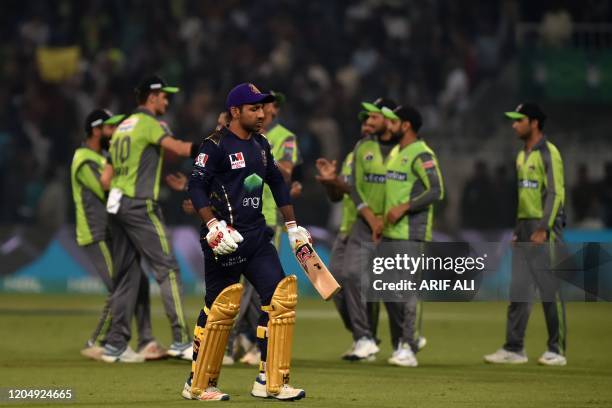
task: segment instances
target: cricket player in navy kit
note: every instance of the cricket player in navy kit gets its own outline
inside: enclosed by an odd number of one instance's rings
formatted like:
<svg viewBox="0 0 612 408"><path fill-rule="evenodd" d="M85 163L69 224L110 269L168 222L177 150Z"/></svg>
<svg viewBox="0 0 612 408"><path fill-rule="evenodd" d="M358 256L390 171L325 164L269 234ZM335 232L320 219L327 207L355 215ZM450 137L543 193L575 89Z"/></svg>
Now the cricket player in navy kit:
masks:
<svg viewBox="0 0 612 408"><path fill-rule="evenodd" d="M275 201L284 218L292 248L299 242L311 241L310 234L303 228L297 226L288 188L273 158L267 138L260 134L264 117L263 104L273 101L273 95L261 93L253 84L244 83L232 88L225 103L231 119L228 127L220 129L205 139L196 158L189 184L190 199L203 222L201 237L205 263L205 307L200 313L194 333L194 360L191 374L182 392L183 398L205 400L228 400L229 396L216 387L230 329L239 310L242 285L239 281L242 273L256 289L263 306L257 330L259 347L262 352L262 362L251 393L254 397L296 400L305 397L305 391L288 385L291 356L291 348L297 300L297 281L294 275L285 277L276 249L270 241L274 232L266 224L262 211L262 195L264 182L270 187Z"/></svg>

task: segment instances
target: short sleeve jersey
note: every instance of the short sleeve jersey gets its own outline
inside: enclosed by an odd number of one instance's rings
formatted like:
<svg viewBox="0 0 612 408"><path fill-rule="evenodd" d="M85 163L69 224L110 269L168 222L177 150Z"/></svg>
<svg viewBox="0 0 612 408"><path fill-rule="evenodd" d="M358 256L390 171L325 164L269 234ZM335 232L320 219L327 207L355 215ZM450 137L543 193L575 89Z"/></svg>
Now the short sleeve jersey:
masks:
<svg viewBox="0 0 612 408"><path fill-rule="evenodd" d="M121 123L113 134L109 151L114 171L114 175L111 187L120 189L127 197L157 200L159 193L160 180L164 151L160 144L163 138L172 134L165 122L160 121L148 111L144 109L139 109Z"/></svg>

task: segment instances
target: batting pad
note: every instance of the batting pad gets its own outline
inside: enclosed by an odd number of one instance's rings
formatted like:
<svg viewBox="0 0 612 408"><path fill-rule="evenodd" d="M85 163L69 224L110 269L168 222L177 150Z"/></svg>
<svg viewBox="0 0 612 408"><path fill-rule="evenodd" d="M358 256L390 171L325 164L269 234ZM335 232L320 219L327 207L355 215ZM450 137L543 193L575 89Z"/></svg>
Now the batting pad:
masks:
<svg viewBox="0 0 612 408"><path fill-rule="evenodd" d="M272 297L270 305L262 308L269 316L268 331L267 361L265 365L266 371L266 384L268 393L273 394L277 394L281 391L281 387L289 382L291 355L291 348L296 314L295 310L297 303L297 279L295 275L289 275L279 282Z"/></svg>
<svg viewBox="0 0 612 408"><path fill-rule="evenodd" d="M208 387L217 385L221 366L230 331L235 318L239 311L240 302L243 286L240 282L229 286L222 291L217 297L209 310L204 309L207 315L207 321L201 339L194 371L194 375L192 383L192 395L197 397Z"/></svg>

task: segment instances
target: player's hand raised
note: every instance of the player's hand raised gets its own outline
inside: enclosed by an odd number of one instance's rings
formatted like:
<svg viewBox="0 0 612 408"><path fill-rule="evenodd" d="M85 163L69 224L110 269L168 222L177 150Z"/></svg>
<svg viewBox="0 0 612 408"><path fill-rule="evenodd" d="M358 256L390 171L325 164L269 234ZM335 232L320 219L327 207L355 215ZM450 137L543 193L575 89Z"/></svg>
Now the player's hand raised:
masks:
<svg viewBox="0 0 612 408"><path fill-rule="evenodd" d="M298 224L294 221L292 221L285 224L287 228L288 235L290 246L294 252L296 248L300 243L305 243L307 242L311 244L313 243L312 238L309 232L305 228L296 225Z"/></svg>
<svg viewBox="0 0 612 408"><path fill-rule="evenodd" d="M215 255L227 255L233 253L238 247L238 243L243 241L243 237L236 230L231 227L228 227L224 221L219 222L216 218L212 218L207 224L209 231L206 237L207 242Z"/></svg>

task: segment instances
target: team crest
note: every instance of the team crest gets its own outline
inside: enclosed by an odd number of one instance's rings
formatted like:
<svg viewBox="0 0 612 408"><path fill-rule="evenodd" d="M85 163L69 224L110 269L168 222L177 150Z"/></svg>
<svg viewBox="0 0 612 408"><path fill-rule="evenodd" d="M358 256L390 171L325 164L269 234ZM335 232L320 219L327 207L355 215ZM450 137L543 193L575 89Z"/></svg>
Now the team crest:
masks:
<svg viewBox="0 0 612 408"><path fill-rule="evenodd" d="M261 154L262 160L264 167L267 167L267 156L265 150L261 150Z"/></svg>
<svg viewBox="0 0 612 408"><path fill-rule="evenodd" d="M261 94L261 93L258 88L254 85L250 83L248 85L251 91L256 94Z"/></svg>
<svg viewBox="0 0 612 408"><path fill-rule="evenodd" d="M407 157L403 157L401 160L401 165L406 165L408 163L408 159Z"/></svg>
<svg viewBox="0 0 612 408"><path fill-rule="evenodd" d="M370 161L373 160L374 156L375 155L371 152L367 152L364 156L364 160L366 161Z"/></svg>
<svg viewBox="0 0 612 408"><path fill-rule="evenodd" d="M231 166L232 169L236 169L245 168L246 166L245 160L242 152L237 152L239 153L234 153L229 155Z"/></svg>
<svg viewBox="0 0 612 408"><path fill-rule="evenodd" d="M205 167L205 165L208 159L208 155L204 153L200 153L197 157L195 161L195 165L201 167Z"/></svg>

